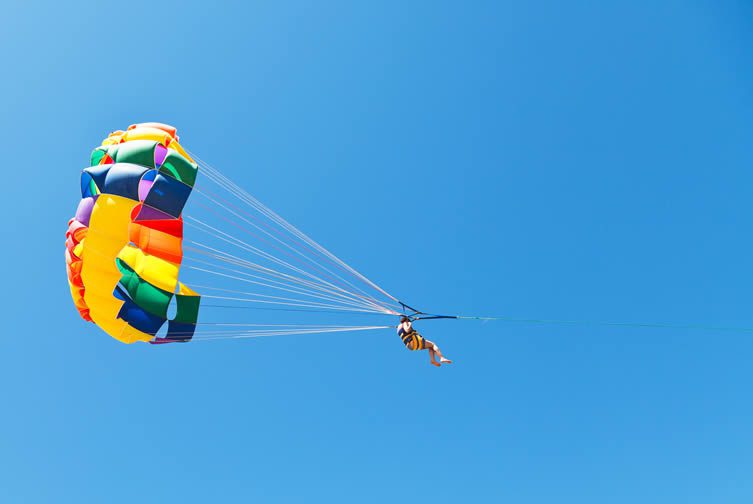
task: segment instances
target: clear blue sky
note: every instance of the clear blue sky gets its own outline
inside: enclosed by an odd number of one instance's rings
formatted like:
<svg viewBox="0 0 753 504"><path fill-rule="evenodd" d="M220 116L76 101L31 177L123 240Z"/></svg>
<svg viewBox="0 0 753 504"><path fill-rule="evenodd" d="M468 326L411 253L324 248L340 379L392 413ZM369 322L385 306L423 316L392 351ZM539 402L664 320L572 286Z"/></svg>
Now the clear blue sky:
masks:
<svg viewBox="0 0 753 504"><path fill-rule="evenodd" d="M392 332L334 336L303 336L158 347L118 344L79 319L69 300L63 257L65 226L78 201L78 177L92 147L110 130L149 119L177 125L185 144L386 288L432 311L534 318L685 323L753 327L753 148L752 5L745 1L465 2L172 2L14 2L4 8L0 44L0 130L4 163L3 330L0 346L0 501L17 503L246 502L514 502L519 504L750 503L753 499L753 333L500 323L425 322L423 328L457 363L434 370L423 355L407 352Z"/></svg>

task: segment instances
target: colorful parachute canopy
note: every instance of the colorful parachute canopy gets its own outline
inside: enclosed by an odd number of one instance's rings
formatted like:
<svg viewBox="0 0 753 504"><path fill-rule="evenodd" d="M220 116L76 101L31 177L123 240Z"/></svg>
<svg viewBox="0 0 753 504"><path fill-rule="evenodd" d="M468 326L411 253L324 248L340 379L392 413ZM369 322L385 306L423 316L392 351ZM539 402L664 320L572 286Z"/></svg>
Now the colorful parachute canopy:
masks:
<svg viewBox="0 0 753 504"><path fill-rule="evenodd" d="M182 260L183 223L181 214L196 181L198 166L179 144L176 128L158 123L143 123L130 126L127 131L114 131L92 153L90 167L84 169L81 176L81 200L66 233L66 265L73 302L83 319L93 322L111 336L125 343L144 341L159 343L190 340L194 334L199 310L200 296L177 280ZM168 307L174 301L177 314L168 321ZM166 321L167 329L166 337L156 337Z"/></svg>

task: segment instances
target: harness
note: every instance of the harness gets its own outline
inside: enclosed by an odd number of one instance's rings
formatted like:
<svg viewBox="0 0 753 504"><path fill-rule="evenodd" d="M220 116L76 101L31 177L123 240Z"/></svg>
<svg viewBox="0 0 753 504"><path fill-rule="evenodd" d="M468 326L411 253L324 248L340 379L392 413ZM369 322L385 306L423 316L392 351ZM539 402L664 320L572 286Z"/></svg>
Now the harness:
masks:
<svg viewBox="0 0 753 504"><path fill-rule="evenodd" d="M411 327L410 331L406 331L402 322L397 329L398 334L402 341L406 346L410 346L409 345L414 336L417 332Z"/></svg>

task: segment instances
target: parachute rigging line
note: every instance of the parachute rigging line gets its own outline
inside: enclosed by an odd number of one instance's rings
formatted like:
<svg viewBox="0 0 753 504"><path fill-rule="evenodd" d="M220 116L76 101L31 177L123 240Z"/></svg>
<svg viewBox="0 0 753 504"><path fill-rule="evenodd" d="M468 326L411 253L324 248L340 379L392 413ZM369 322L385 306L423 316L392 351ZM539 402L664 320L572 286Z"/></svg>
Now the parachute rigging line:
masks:
<svg viewBox="0 0 753 504"><path fill-rule="evenodd" d="M268 226L262 226L250 220L251 214L244 212L236 206L220 201L218 197L205 189L200 193L235 217L234 225L243 222L252 227L256 236L261 232L266 236L285 248L288 253L292 252L307 261L330 280L325 280L316 274L314 280L331 288L335 287L334 283L338 283L337 287L370 303L376 304L386 313L397 315L397 299L296 228L213 167L197 156L190 154L202 166L202 173L211 181L228 192L237 199L277 226L295 240L291 242L287 242L272 234ZM380 302L373 296L366 293L362 288L326 267L319 261L311 257L311 252L363 283L388 299ZM240 239L230 239L229 242L251 252L256 250L242 247ZM301 268L296 267L286 261L280 265L301 273ZM303 253L304 248L310 253ZM312 274L306 272L307 277Z"/></svg>
<svg viewBox="0 0 753 504"><path fill-rule="evenodd" d="M172 342L182 342L181 337L192 337L190 341L208 341L230 339L242 339L264 337L334 333L356 332L385 329L391 326L299 326L291 325L290 327L278 326L269 326L271 329L250 329L244 330L240 329L236 330L231 329L216 331L174 332L171 334ZM154 343L166 343L166 340L162 339Z"/></svg>
<svg viewBox="0 0 753 504"><path fill-rule="evenodd" d="M354 285L322 265L317 261L291 246L261 227L255 223L250 221L229 208L229 205L238 208L229 203L225 204L219 202L214 198L207 195L208 191L201 191L197 189L197 193L206 197L215 204L221 207L236 217L240 219L287 248L325 272L324 276L336 283L344 283L360 292L369 299L370 296ZM225 216L219 215L221 219L228 222L247 234L266 243L268 243L277 250L301 264L302 262L298 257L292 256L288 250L284 250L275 244L271 243L262 236L230 220ZM295 271L307 274L300 269L280 259L260 250L256 247L252 247L253 251L268 258L272 258L278 263ZM249 217L253 217L239 208L238 211ZM202 205L216 215L218 214L210 208ZM216 198L223 199L217 195ZM264 224L262 220L259 224ZM325 280L317 279L323 282Z"/></svg>

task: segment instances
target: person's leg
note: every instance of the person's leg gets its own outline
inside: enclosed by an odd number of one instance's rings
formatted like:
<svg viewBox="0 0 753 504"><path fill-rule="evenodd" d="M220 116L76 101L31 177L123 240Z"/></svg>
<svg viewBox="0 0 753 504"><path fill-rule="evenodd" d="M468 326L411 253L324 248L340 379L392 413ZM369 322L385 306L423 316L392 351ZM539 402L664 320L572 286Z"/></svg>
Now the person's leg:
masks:
<svg viewBox="0 0 753 504"><path fill-rule="evenodd" d="M433 348L433 352L438 356L439 356L440 362L442 364L448 364L452 363L452 361L444 357L441 352L438 346L437 345L432 343ZM427 344L429 343L427 340Z"/></svg>
<svg viewBox="0 0 753 504"><path fill-rule="evenodd" d="M428 340L424 340L424 348L428 350L429 352L431 364L436 366L438 367L441 365L440 362L437 362L435 357L436 355L435 349L437 348L435 344Z"/></svg>

